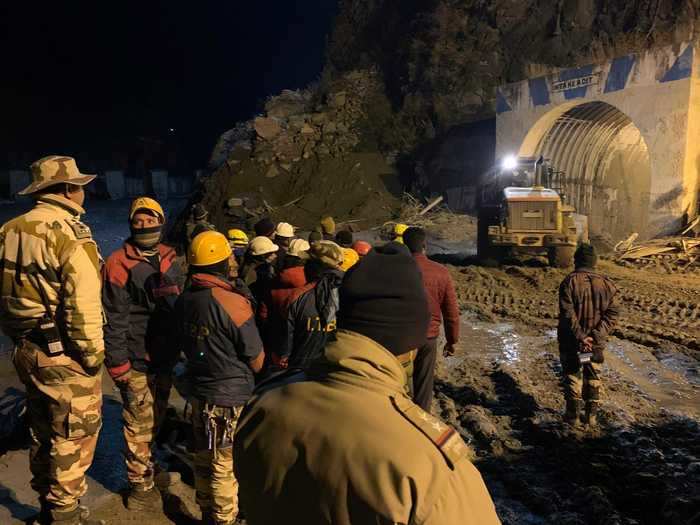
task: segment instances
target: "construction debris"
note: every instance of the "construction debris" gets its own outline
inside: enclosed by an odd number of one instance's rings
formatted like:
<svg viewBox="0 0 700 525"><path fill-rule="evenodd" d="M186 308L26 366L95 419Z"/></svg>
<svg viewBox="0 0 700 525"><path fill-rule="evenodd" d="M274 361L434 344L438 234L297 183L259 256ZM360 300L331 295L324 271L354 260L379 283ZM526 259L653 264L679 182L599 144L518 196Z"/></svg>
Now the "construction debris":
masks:
<svg viewBox="0 0 700 525"><path fill-rule="evenodd" d="M661 266L669 273L677 271L695 271L700 269L700 239L680 236L650 240L636 243L637 234L633 234L630 238L615 245L616 260L621 264L647 267ZM685 230L689 232L692 227Z"/></svg>
<svg viewBox="0 0 700 525"><path fill-rule="evenodd" d="M476 238L476 217L455 213L443 202L443 197L438 197L425 204L408 193L404 193L398 219L388 221L373 229L381 230L385 237L390 237L395 224L406 224L413 227L420 227L424 229L434 238L449 241L461 241Z"/></svg>

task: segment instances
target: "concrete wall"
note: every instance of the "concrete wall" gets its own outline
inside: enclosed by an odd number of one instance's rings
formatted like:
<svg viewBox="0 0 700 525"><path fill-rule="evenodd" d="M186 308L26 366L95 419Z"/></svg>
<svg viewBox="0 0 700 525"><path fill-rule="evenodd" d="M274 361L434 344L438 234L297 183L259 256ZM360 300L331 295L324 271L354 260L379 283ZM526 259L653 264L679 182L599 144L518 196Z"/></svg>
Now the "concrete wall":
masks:
<svg viewBox="0 0 700 525"><path fill-rule="evenodd" d="M105 171L104 176L106 190L109 198L113 200L125 198L127 195L127 191L124 172L121 170L111 170L109 171Z"/></svg>
<svg viewBox="0 0 700 525"><path fill-rule="evenodd" d="M648 236L674 232L678 228L685 213L697 205L698 169L700 162L700 149L695 141L700 125L700 84L696 50L693 45L687 44L677 47L661 48L642 55L632 55L615 59L605 64L561 71L557 74L524 81L499 88L497 95L496 159L511 154L531 155L536 153L539 143L560 116L573 107L586 102L599 101L612 105L628 116L641 133L648 148L651 166L650 201L647 231ZM585 88L577 88L555 93L552 89L554 82L584 77L588 75L596 76L598 82Z"/></svg>
<svg viewBox="0 0 700 525"><path fill-rule="evenodd" d="M169 187L168 176L168 170L152 170L150 173L153 191L157 199L164 200L168 198Z"/></svg>

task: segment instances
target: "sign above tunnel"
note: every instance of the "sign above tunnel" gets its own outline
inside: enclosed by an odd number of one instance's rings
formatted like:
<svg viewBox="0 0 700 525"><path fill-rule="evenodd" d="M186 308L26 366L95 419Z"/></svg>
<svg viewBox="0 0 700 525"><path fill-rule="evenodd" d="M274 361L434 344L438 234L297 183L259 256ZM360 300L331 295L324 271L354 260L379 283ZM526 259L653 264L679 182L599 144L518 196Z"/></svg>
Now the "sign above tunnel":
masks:
<svg viewBox="0 0 700 525"><path fill-rule="evenodd" d="M692 43L679 46L671 46L657 49L644 53L627 55L615 58L605 63L567 69L545 76L533 78L499 87L496 94L496 109L498 114L511 111L561 103L580 98L591 98L636 86L647 86L686 79L691 76L694 50Z"/></svg>
<svg viewBox="0 0 700 525"><path fill-rule="evenodd" d="M599 77L598 75L589 75L571 79L558 81L553 83L551 88L551 92L559 92L579 88L584 88L598 83Z"/></svg>

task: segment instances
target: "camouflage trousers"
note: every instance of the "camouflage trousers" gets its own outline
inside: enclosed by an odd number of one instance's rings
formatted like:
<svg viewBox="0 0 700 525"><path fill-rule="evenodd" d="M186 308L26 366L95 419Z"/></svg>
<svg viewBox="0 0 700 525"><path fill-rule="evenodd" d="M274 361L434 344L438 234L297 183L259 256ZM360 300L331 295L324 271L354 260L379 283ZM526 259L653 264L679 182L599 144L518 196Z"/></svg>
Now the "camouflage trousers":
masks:
<svg viewBox="0 0 700 525"><path fill-rule="evenodd" d="M595 401L599 400L601 388L600 372L603 364L590 362L582 365L579 361L577 352L566 349L560 349L560 358L562 366L563 376L563 387L565 399L570 400L578 400Z"/></svg>
<svg viewBox="0 0 700 525"><path fill-rule="evenodd" d="M80 499L87 491L86 473L93 460L101 423L102 392L101 371L95 375L88 374L79 363L66 355L50 357L38 346L25 340L14 348L13 362L20 379L25 386L27 395L27 407L31 438L29 457L32 476L31 486L38 494L43 507L68 512L76 508Z"/></svg>
<svg viewBox="0 0 700 525"><path fill-rule="evenodd" d="M220 407L208 404L194 398L191 402L195 455L194 464L196 500L203 512L211 513L217 523L228 523L233 521L238 513L238 484L233 471L233 451L232 444L234 432L243 407Z"/></svg>
<svg viewBox="0 0 700 525"><path fill-rule="evenodd" d="M153 475L152 448L156 436L166 412L172 379L168 374L159 375L149 374L131 369L128 380L115 382L121 393L123 408L123 432L126 444L126 461L128 482L131 486L142 485L146 488L153 487Z"/></svg>

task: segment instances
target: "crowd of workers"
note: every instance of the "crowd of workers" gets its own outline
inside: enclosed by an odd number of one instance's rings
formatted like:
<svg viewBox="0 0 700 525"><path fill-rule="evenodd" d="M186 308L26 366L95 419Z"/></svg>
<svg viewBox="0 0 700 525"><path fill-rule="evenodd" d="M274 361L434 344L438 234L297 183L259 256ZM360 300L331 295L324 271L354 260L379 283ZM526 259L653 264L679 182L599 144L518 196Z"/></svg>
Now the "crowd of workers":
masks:
<svg viewBox="0 0 700 525"><path fill-rule="evenodd" d="M301 239L291 224L259 220L252 238L239 228L220 233L208 222L206 209L195 204L188 227L186 264L181 264L173 248L161 242L166 216L159 203L145 196L134 200L129 213L130 238L103 263L89 229L81 221L84 187L94 177L80 173L72 157L51 156L32 164L34 182L23 192L36 198L35 208L5 224L0 231L2 298L0 325L15 342L13 360L26 389L32 437L30 466L41 507L36 523L93 524L80 499L86 492L85 472L92 462L101 422L101 362L121 393L128 483L126 506L133 511L156 510L163 504L154 482L153 444L164 417L173 380L173 368L183 353L186 359L186 396L191 407L196 498L204 523L227 524L244 515L250 525L287 523L499 524L491 498L458 432L430 414L438 336L444 323L446 342L443 355L452 355L459 340L459 311L454 286L446 268L426 258L426 232L398 224L391 241L372 246L345 230L337 231L332 217L323 217L317 230ZM595 254L588 248L577 251L579 269L562 284L560 343L575 349L567 366L567 416L574 424L583 394L589 423L595 418L597 367L582 367L576 353L593 351L595 363L602 360L602 346L616 316L613 283L593 271Z"/></svg>

